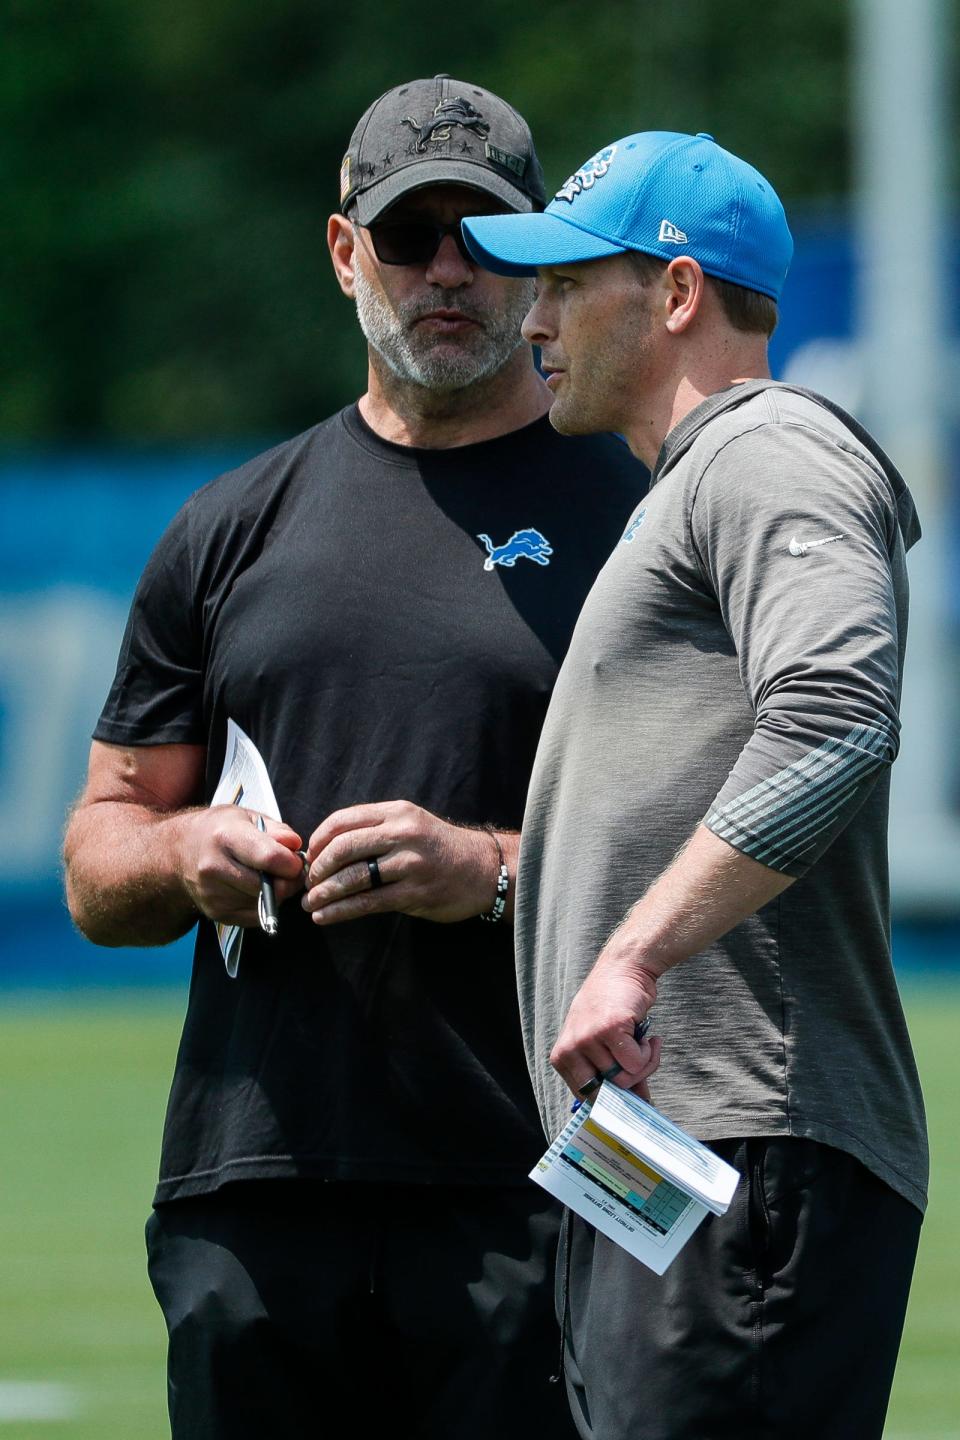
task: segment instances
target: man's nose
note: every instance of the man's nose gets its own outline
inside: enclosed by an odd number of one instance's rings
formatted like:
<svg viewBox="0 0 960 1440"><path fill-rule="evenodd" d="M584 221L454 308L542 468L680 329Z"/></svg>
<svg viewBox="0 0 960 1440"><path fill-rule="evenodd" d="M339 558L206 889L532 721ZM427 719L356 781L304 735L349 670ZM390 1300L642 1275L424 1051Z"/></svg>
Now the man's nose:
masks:
<svg viewBox="0 0 960 1440"><path fill-rule="evenodd" d="M545 297L541 294L534 301L521 326L521 333L524 339L532 345L541 346L548 341L554 339L556 335L556 329L549 318Z"/></svg>
<svg viewBox="0 0 960 1440"><path fill-rule="evenodd" d="M429 283L451 289L474 283L475 267L462 255L452 235L448 234L442 237L440 244L433 258L426 267L425 277Z"/></svg>

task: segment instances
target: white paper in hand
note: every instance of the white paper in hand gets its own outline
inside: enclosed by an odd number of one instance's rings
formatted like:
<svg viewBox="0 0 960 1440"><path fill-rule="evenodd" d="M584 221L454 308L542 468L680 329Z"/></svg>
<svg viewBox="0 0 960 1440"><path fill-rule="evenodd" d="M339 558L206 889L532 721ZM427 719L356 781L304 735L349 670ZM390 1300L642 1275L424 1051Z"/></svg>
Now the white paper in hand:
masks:
<svg viewBox="0 0 960 1440"><path fill-rule="evenodd" d="M210 806L234 805L256 811L277 821L281 819L277 803L263 759L253 742L232 719L228 719L226 748L223 769ZM215 928L228 975L236 979L243 937L243 927L218 923Z"/></svg>
<svg viewBox="0 0 960 1440"><path fill-rule="evenodd" d="M530 1174L531 1178L654 1271L662 1275L709 1211L719 1216L726 1211L739 1179L738 1172L636 1095L605 1082L592 1105L582 1105Z"/></svg>

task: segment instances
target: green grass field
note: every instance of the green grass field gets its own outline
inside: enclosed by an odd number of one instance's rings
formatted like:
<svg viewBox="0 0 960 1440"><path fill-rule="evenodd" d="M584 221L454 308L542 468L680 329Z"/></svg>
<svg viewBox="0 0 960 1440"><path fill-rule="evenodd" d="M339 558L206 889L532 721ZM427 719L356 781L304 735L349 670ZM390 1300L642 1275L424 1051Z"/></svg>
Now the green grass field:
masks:
<svg viewBox="0 0 960 1440"><path fill-rule="evenodd" d="M161 1122L180 1021L183 997L104 994L63 1002L7 1001L0 1022L0 1440L162 1440L167 1434L163 1370L164 1330L144 1273L142 1232L153 1184ZM907 1002L928 1105L934 1161L931 1198L886 1435L887 1440L960 1440L960 1217L955 1200L960 1184L960 1140L954 1115L960 1052L960 985L917 985L907 990Z"/></svg>

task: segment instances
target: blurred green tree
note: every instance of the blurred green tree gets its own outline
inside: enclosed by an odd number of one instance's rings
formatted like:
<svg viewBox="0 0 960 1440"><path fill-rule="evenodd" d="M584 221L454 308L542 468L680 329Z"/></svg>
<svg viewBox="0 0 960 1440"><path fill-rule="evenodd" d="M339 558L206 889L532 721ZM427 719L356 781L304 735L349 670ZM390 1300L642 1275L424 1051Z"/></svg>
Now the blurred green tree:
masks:
<svg viewBox="0 0 960 1440"><path fill-rule="evenodd" d="M456 14L432 7L428 13L361 0L343 8L301 0L203 0L12 0L12 20L0 59L0 153L9 218L2 265L5 318L0 380L0 438L10 441L174 441L233 435L282 436L312 424L361 391L365 352L352 317L330 274L324 238L326 216L336 204L339 162L355 120L374 97L403 80L443 71L482 83L509 98L530 119L549 183L558 183L600 144L636 128L706 130L767 172L784 195L794 200L838 195L848 188L847 65L849 6L832 0L758 6L755 0L610 0L586 10L581 0L559 0L543 10L499 0Z"/></svg>

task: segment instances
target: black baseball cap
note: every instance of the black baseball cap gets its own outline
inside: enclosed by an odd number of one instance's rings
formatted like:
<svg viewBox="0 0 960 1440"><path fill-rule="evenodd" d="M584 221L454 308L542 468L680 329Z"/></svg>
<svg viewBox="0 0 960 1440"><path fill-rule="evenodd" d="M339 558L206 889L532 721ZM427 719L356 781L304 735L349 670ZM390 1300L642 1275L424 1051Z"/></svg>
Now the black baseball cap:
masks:
<svg viewBox="0 0 960 1440"><path fill-rule="evenodd" d="M433 184L463 184L494 197L517 213L543 209L546 203L544 179L529 127L520 115L498 96L473 84L442 74L428 80L416 80L387 91L367 109L354 131L340 171L340 209L344 214L353 206L359 223L367 226L406 193Z"/></svg>

